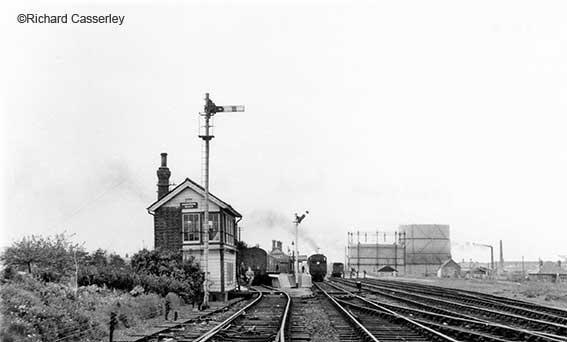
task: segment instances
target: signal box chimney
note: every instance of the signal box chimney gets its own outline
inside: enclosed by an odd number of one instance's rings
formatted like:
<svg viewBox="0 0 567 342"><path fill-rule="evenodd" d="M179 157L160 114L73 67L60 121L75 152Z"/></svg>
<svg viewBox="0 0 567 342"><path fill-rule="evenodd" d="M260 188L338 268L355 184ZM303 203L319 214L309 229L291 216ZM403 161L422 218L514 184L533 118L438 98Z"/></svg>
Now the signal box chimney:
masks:
<svg viewBox="0 0 567 342"><path fill-rule="evenodd" d="M169 191L169 181L171 173L167 165L167 153L161 153L161 165L158 169L156 173L158 178L157 189L157 196L158 200L164 197Z"/></svg>

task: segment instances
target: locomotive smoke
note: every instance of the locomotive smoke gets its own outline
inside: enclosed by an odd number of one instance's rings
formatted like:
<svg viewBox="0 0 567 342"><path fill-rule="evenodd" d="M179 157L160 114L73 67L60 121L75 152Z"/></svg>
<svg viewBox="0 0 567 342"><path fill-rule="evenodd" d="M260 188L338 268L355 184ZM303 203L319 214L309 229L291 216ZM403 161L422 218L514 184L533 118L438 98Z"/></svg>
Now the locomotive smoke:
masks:
<svg viewBox="0 0 567 342"><path fill-rule="evenodd" d="M284 230L293 236L295 235L294 219L293 215L284 215L272 210L256 210L250 214L250 222L252 225L264 228L275 228ZM308 233L308 229L302 229L301 224L298 233L301 240L307 243L315 251L317 251L319 247L315 241Z"/></svg>
<svg viewBox="0 0 567 342"><path fill-rule="evenodd" d="M109 184L113 184L121 190L127 192L130 196L134 197L144 203L151 201L151 196L142 190L146 188L139 182L128 166L127 162L116 158L106 161L102 176L99 180L99 186L104 189Z"/></svg>

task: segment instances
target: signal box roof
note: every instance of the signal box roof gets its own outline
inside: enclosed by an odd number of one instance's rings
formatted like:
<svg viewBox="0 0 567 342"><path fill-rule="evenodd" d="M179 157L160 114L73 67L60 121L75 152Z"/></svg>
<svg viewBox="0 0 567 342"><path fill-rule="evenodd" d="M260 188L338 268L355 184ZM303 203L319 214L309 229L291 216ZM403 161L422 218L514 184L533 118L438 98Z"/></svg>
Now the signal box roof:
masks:
<svg viewBox="0 0 567 342"><path fill-rule="evenodd" d="M163 196L163 197L152 204L147 208L148 212L153 215L157 209L165 204L186 189L189 188L204 197L205 189L200 185L193 181L188 178L186 178L184 182L183 182ZM209 192L209 200L217 205L221 208L226 210L231 213L235 217L241 218L243 216L228 204L220 199Z"/></svg>

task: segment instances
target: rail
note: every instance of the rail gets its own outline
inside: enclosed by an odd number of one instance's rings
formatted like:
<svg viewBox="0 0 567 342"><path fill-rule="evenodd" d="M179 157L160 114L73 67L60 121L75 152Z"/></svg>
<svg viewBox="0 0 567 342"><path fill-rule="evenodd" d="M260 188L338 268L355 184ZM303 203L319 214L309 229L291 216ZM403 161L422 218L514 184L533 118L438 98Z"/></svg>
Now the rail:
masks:
<svg viewBox="0 0 567 342"><path fill-rule="evenodd" d="M238 317L242 315L245 311L257 303L261 300L263 296L262 292L254 289L254 291L258 292L258 297L251 302L243 308L238 311L221 323L210 330L194 341L195 342L203 342L208 341L216 334L227 326Z"/></svg>
<svg viewBox="0 0 567 342"><path fill-rule="evenodd" d="M285 307L281 322L279 331L275 340L275 342L285 342L285 335L286 325L288 321L289 308L290 308L291 303L291 299L290 295L286 292L269 286L263 286L265 287L276 292L279 292L285 295L287 299L286 307Z"/></svg>
<svg viewBox="0 0 567 342"><path fill-rule="evenodd" d="M258 297L250 303L216 326L210 330L194 341L195 342L204 342L208 341L219 332L226 327L232 323L235 319L239 317L247 310L262 300L263 296L263 292L256 289L252 289L258 293ZM284 291L269 287L270 286L263 286L272 291L280 293L284 295L287 299L285 308L282 316L281 321L278 332L274 341L277 342L285 342L285 334L286 324L288 320L289 309L291 302L291 297Z"/></svg>
<svg viewBox="0 0 567 342"><path fill-rule="evenodd" d="M471 312L480 313L485 316L494 317L500 317L509 320L516 321L521 320L523 325L531 328L529 329L522 329L517 327L509 326L511 328L528 333L532 335L538 335L542 337L541 327L545 327L548 331L553 333L548 335L560 337L565 335L567 329L566 325L518 314L505 311L501 311L493 307L485 307L466 304L448 297L425 292L413 293L409 291L395 287L390 287L384 284L377 284L370 282L365 282L364 286L371 291L387 297L393 298L407 302L413 300L410 298L416 298L421 304L434 303L447 307L458 308L459 312L456 317L460 316L465 319L484 323L497 326L494 322L488 321L460 313L462 312ZM341 280L340 283L350 286L354 286L353 282ZM399 295L404 294L405 299ZM545 313L541 315L549 315Z"/></svg>
<svg viewBox="0 0 567 342"><path fill-rule="evenodd" d="M327 284L333 287L346 293L364 302L381 310L397 317L407 322L412 325L419 327L419 328L428 332L446 341L453 342L459 342L459 341L428 327L417 322L411 319L397 313L389 309L371 301L365 298L355 294L343 288L337 286L333 284Z"/></svg>
<svg viewBox="0 0 567 342"><path fill-rule="evenodd" d="M341 305L329 294L318 285L319 284L314 283L314 286L318 288L335 306L355 324L359 331L363 332L365 336L365 340L368 340L376 342L380 342L374 335L367 330L365 326L360 323L352 314Z"/></svg>

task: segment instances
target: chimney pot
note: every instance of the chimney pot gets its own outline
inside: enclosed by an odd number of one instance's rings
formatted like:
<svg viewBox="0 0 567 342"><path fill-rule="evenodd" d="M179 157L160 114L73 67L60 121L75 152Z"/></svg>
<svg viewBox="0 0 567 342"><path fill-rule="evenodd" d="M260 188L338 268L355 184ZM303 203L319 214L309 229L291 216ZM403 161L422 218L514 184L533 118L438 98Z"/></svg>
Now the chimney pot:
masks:
<svg viewBox="0 0 567 342"><path fill-rule="evenodd" d="M167 153L161 153L161 167L167 167Z"/></svg>

